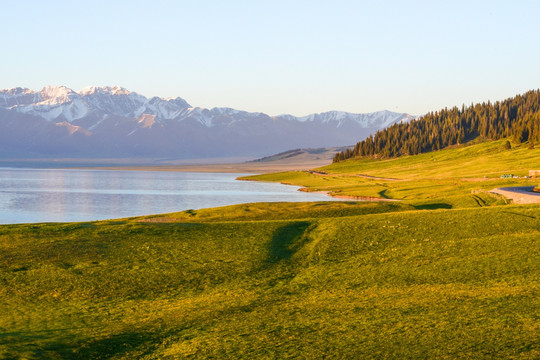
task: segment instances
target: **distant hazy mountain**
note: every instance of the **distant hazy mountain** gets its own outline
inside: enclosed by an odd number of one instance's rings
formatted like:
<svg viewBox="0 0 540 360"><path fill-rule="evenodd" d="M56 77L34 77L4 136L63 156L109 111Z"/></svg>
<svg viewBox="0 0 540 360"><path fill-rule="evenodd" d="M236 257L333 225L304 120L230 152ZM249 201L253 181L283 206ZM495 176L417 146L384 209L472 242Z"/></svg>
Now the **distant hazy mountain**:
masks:
<svg viewBox="0 0 540 360"><path fill-rule="evenodd" d="M0 158L31 157L130 158L134 157L179 159L196 158L245 156L259 157L294 148L327 147L353 144L370 134L395 123L407 121L414 118L407 114L384 111L367 114L355 114L336 111L300 117L290 115L270 116L263 113L253 113L227 108L215 108L209 109L193 107L180 97L163 99L158 97L148 98L120 87L88 87L76 92L64 86L55 87L49 86L37 91L21 88L0 90Z"/></svg>

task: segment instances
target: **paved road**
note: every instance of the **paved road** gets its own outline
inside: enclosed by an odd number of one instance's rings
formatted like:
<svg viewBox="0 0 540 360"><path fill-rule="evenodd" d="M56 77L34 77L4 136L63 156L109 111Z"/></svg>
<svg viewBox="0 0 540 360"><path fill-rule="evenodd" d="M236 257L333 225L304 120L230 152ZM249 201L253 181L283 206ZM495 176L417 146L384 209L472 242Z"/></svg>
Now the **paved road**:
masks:
<svg viewBox="0 0 540 360"><path fill-rule="evenodd" d="M529 186L527 187L514 187L496 188L490 191L490 192L502 195L512 200L517 204L525 204L540 203L540 193L532 192L533 186Z"/></svg>

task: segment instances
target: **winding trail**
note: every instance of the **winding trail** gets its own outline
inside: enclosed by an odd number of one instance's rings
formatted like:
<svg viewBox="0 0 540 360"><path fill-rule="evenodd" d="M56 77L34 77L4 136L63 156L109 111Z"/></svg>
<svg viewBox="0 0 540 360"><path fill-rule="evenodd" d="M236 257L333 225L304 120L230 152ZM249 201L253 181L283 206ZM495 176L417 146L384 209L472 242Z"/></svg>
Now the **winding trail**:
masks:
<svg viewBox="0 0 540 360"><path fill-rule="evenodd" d="M311 170L307 170L310 174L322 176L333 177L337 177L350 176L363 178L368 179L386 181L406 181L406 179L401 179L384 177L380 177L362 174L346 174L348 173L340 174L333 174L322 171Z"/></svg>

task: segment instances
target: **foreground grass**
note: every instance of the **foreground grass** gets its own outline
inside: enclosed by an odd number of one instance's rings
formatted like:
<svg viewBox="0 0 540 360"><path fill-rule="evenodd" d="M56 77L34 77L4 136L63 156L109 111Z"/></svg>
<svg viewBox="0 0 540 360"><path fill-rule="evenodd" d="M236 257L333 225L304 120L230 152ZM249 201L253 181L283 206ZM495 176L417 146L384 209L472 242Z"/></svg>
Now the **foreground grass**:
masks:
<svg viewBox="0 0 540 360"><path fill-rule="evenodd" d="M146 359L209 358L337 358L538 359L540 353L540 206L507 206L419 211L414 205L363 203L250 204L148 217L90 223L13 225L0 228L0 358Z"/></svg>

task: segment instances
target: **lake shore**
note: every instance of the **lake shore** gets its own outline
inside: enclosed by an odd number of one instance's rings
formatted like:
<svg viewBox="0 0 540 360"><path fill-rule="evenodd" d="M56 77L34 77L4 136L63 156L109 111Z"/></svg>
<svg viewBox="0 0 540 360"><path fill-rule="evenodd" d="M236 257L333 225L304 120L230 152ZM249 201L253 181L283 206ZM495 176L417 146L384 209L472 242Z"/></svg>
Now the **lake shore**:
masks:
<svg viewBox="0 0 540 360"><path fill-rule="evenodd" d="M277 183L248 182L236 181L236 178L246 174L238 173L204 173L125 171L82 169L0 169L0 224L91 221L176 212L192 209L210 208L244 203L265 202L335 201L324 194L308 194L297 191L298 186L284 186Z"/></svg>
<svg viewBox="0 0 540 360"><path fill-rule="evenodd" d="M244 158L178 160L134 159L6 159L0 160L0 167L13 168L69 169L121 170L130 171L154 171L177 172L220 173L236 173L259 174L300 170L309 170L331 164L333 153L327 152L323 154L313 154L305 153L289 157L272 157L271 159L251 160Z"/></svg>
<svg viewBox="0 0 540 360"><path fill-rule="evenodd" d="M135 165L118 166L80 167L83 168L92 169L115 170L153 171L188 172L219 173L242 173L257 174L301 170L308 170L330 164L329 160L317 160L302 162L251 162L237 163L215 164L198 164L176 165L145 165L141 166Z"/></svg>

